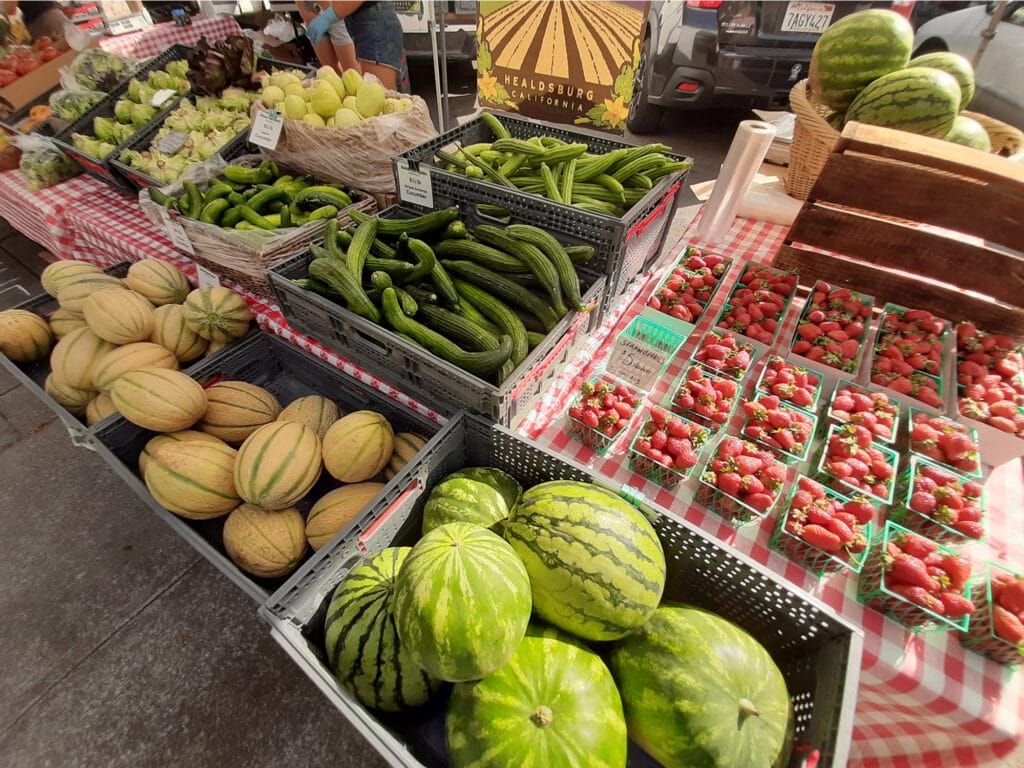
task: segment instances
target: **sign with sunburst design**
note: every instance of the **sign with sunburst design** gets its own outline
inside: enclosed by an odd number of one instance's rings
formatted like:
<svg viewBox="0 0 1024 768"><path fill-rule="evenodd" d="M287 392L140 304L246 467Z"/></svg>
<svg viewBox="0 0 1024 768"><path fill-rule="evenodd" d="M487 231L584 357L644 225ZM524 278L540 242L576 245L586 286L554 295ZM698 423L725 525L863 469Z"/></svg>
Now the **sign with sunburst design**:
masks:
<svg viewBox="0 0 1024 768"><path fill-rule="evenodd" d="M480 2L478 14L478 96L483 107L517 111L526 116L553 122L583 124L611 132L623 132L634 85L648 2L617 2L610 0L513 0L505 2Z"/></svg>

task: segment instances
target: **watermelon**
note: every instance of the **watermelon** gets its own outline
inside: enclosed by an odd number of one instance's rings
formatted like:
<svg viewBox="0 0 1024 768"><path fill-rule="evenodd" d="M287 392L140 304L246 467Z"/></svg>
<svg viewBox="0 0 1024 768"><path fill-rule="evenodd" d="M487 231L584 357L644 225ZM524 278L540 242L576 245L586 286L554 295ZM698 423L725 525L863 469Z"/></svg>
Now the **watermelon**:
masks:
<svg viewBox="0 0 1024 768"><path fill-rule="evenodd" d="M369 708L387 711L395 711L424 704L442 684L422 671L403 648L396 631L393 610L396 578L405 560L412 550L408 547L390 547L362 559L335 589L325 618L325 647L328 664L342 686L351 692L356 699Z"/></svg>
<svg viewBox="0 0 1024 768"><path fill-rule="evenodd" d="M524 563L530 578L534 609L543 620L584 639L598 641L617 639L644 623L657 606L664 589L666 566L663 550L654 529L638 510L610 491L588 483L555 480L529 488L504 525L504 534Z"/></svg>
<svg viewBox="0 0 1024 768"><path fill-rule="evenodd" d="M445 479L458 478L466 478L486 484L501 494L505 501L507 507L510 511L520 500L522 493L522 487L516 479L500 469L488 467L467 467L451 474Z"/></svg>
<svg viewBox="0 0 1024 768"><path fill-rule="evenodd" d="M451 768L474 766L534 766L548 768L625 768L627 752L627 732L620 698L613 679L601 658L576 640L551 628L531 626L510 660L495 673L479 682L458 683L454 688L446 716L447 743Z"/></svg>
<svg viewBox="0 0 1024 768"><path fill-rule="evenodd" d="M907 67L922 67L938 69L946 72L956 79L961 90L961 97L959 110L965 109L972 99L975 91L975 84L974 73L971 63L964 57L958 54L946 51L940 51L922 55L910 60Z"/></svg>
<svg viewBox="0 0 1024 768"><path fill-rule="evenodd" d="M948 141L971 147L987 152L992 152L990 137L983 126L971 118L959 114L954 120L952 128L945 138Z"/></svg>
<svg viewBox="0 0 1024 768"><path fill-rule="evenodd" d="M791 722L790 699L783 676L766 650L746 631L710 612L687 606L661 606L644 626L612 647L608 662L623 699L630 738L667 768L764 768L787 764Z"/></svg>
<svg viewBox="0 0 1024 768"><path fill-rule="evenodd" d="M878 78L907 66L913 45L913 28L905 18L889 10L873 9L854 13L841 19L831 26L819 37L813 52L809 72L809 88L815 99L835 110L847 110L861 90Z"/></svg>
<svg viewBox="0 0 1024 768"><path fill-rule="evenodd" d="M424 534L442 525L452 522L464 522L473 523L486 528L507 517L509 510L503 497L489 485L463 477L448 477L433 489L424 507L422 530Z"/></svg>
<svg viewBox="0 0 1024 768"><path fill-rule="evenodd" d="M933 137L943 138L949 133L958 110L961 96L959 87L952 75L937 69L918 67L901 70L879 78L861 91L846 113L846 122L856 121L873 125L888 127Z"/></svg>
<svg viewBox="0 0 1024 768"><path fill-rule="evenodd" d="M399 640L419 666L434 677L453 682L481 679L500 668L517 648L528 626L531 608L529 576L511 546L491 531L474 524L457 522L442 525L423 536L406 559L396 581L394 611Z"/></svg>

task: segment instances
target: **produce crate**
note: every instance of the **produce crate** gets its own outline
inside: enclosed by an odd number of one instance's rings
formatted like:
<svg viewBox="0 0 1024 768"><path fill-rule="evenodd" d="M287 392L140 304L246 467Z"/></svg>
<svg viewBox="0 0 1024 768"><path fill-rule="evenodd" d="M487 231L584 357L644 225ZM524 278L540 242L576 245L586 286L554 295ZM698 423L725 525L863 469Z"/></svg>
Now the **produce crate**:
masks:
<svg viewBox="0 0 1024 768"><path fill-rule="evenodd" d="M8 116L0 120L0 126L14 132L21 133L27 133L51 138L65 129L68 125L67 121L54 115L38 124L27 132L22 126L27 119L32 108L37 106L48 105L50 96L61 88L59 84L50 88L28 103L13 112Z"/></svg>
<svg viewBox="0 0 1024 768"><path fill-rule="evenodd" d="M435 152L457 142L462 145L491 141L495 138L482 118L478 117L400 155L396 160L396 179L400 164L407 164L411 170L426 170L429 175L434 207L460 205L464 214L480 205L496 206L508 210L512 223L531 224L548 230L562 241L585 242L595 246L596 256L589 266L608 277L602 312L607 311L633 278L651 266L658 257L679 202L685 192L684 186L688 171L673 173L661 179L645 197L620 218L586 211L549 200L538 195L463 176L434 165ZM587 144L591 152L604 154L619 148L630 148L630 144L496 111L495 116L514 138L526 139L536 136L547 136L570 142ZM684 156L668 155L676 160L688 160Z"/></svg>
<svg viewBox="0 0 1024 768"><path fill-rule="evenodd" d="M506 425L525 411L533 398L571 356L575 346L597 322L596 311L585 313L570 311L502 384L495 385L469 373L400 338L389 329L372 322L317 294L294 285L291 280L307 277L311 254L303 253L269 270L268 274L277 302L290 326L394 385L411 397L445 415L451 415L461 409L481 414ZM578 268L584 294L583 303L588 304L598 300L604 292L606 278L590 270L588 265ZM420 215L420 211L402 206L393 206L380 214L386 218L410 218Z"/></svg>
<svg viewBox="0 0 1024 768"><path fill-rule="evenodd" d="M405 431L431 436L438 432L439 424L401 406L386 394L344 374L340 370L271 334L260 332L248 340L228 348L216 358L205 361L188 372L203 385L225 380L241 380L266 388L284 404L301 396L320 394L333 399L344 413L364 409L376 410L388 418L396 433ZM156 433L137 426L118 416L96 428L91 436L97 451L134 492L167 524L254 600L262 601L285 580L252 577L235 566L223 549L222 531L227 516L205 521L186 520L161 507L149 493L138 471L138 459L145 445ZM340 484L324 471L319 481L296 507L305 515L316 500ZM379 498L389 503L394 499L403 474L399 473L398 479L388 483ZM358 525L363 516L358 514L348 527Z"/></svg>
<svg viewBox="0 0 1024 768"><path fill-rule="evenodd" d="M900 376L894 373L877 375L887 376L886 383L874 380L874 374L869 372L868 376L871 383L884 388L890 393L890 397L896 398L907 407L912 406L940 414L946 413L949 390L948 382L953 380L953 360L950 322L943 319L943 330L940 336L942 348L938 372L915 370L906 376L915 387L927 387L937 391L941 403L934 405L928 403L909 392L903 392L892 387L887 383ZM884 309L873 342L871 356L871 372L875 370L876 363L884 352L878 346L884 341L883 337L886 333L896 339L902 338L898 332L886 329L885 324L890 317L900 319L909 309L889 302Z"/></svg>
<svg viewBox="0 0 1024 768"><path fill-rule="evenodd" d="M793 346L802 338L796 329L789 344L789 355L799 359L800 364L817 372L827 381L833 383L841 377L858 379L862 366L866 349L870 348L869 339L872 333L872 317L870 313L866 318L862 318L864 329L858 338L859 350L855 359L848 361L846 368L839 368L828 364L820 360L814 360L793 351ZM820 280L812 286L797 324L797 329L807 319L811 311L812 296L818 291L826 293L838 288ZM870 307L874 307L874 296L855 291L851 293Z"/></svg>
<svg viewBox="0 0 1024 768"><path fill-rule="evenodd" d="M998 574L1005 574L1017 578L1024 578L1024 575L1016 574L1004 565L990 561L986 565L985 577L974 581L969 595L977 608L970 616L966 631L958 632L960 644L964 647L981 654L998 663L1009 666L1016 666L1024 663L1024 655L1018 646L1009 642L996 634L994 630L993 611L996 604L992 592L992 578Z"/></svg>
<svg viewBox="0 0 1024 768"><path fill-rule="evenodd" d="M671 281L676 270L680 269L689 276L693 278L694 274L686 265L690 257L702 250L688 244L676 263L665 275L656 288L652 290L642 311L644 317L689 335L702 320L708 308L713 302L719 290L725 282L733 263L733 259L724 259L721 264L721 274L717 276L717 282L705 301L693 297L693 302L701 308L700 313L689 321L675 317L663 306L659 309L652 306L652 301L658 300L662 290Z"/></svg>
<svg viewBox="0 0 1024 768"><path fill-rule="evenodd" d="M929 419L940 418L944 426L944 430L964 433L980 449L981 444L978 432L975 428L947 417L938 417L932 413L915 407L911 407L899 441L900 447L912 456L921 456L929 461L940 465L960 475L971 478L980 479L983 475L980 454L978 458L978 466L972 470L965 470L950 464L946 461L922 453L914 449L910 438L914 425L915 418L919 413Z"/></svg>
<svg viewBox="0 0 1024 768"><path fill-rule="evenodd" d="M818 436L822 438L832 424L844 424L849 422L844 419L834 416L834 405L836 397L841 389L849 389L857 393L870 397L875 394L883 391L883 389L871 384L865 386L857 384L849 380L841 379L836 384L831 396L827 410L819 420L818 427L819 427ZM900 429L900 419L903 409L899 401L892 397L889 391L884 392L896 409L891 436L885 439L875 434L875 442L879 442L889 447L895 447Z"/></svg>
<svg viewBox="0 0 1024 768"><path fill-rule="evenodd" d="M399 484L411 491L392 503L380 499L371 513L302 566L261 608L261 617L270 625L273 638L391 766L446 766L443 699L411 712L389 715L368 711L340 686L324 662L322 625L333 590L363 553L374 553L386 547L415 544L420 531L425 491L446 475L465 466L494 466L512 474L525 486L556 479L603 482L583 468L518 438L508 430L465 413L450 421L441 434L409 463ZM821 750L821 768L839 768L847 763L863 643L862 631L808 594L760 564L738 554L706 532L657 508L645 508L664 546L669 567L664 600L694 604L736 622L763 643L784 674L796 715L796 740ZM634 747L629 764L645 768L657 764ZM790 768L802 765L803 755L795 753Z"/></svg>

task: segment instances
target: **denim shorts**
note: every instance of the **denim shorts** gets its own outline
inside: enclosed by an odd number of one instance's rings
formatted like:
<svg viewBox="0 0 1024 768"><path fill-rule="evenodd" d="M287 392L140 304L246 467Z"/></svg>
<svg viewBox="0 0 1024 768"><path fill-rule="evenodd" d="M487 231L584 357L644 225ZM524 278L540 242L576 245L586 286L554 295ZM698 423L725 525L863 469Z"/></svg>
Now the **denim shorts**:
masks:
<svg viewBox="0 0 1024 768"><path fill-rule="evenodd" d="M402 25L391 2L365 2L354 12L345 18L348 31L355 45L357 58L390 67L401 72L404 49Z"/></svg>

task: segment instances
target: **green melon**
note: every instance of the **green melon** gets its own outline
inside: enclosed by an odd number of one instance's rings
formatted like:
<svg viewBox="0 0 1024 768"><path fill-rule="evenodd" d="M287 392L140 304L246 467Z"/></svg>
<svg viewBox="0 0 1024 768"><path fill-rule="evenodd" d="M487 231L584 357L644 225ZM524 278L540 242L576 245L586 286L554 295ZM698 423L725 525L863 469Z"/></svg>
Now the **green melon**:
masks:
<svg viewBox="0 0 1024 768"><path fill-rule="evenodd" d="M846 112L846 120L887 127L933 137L944 138L949 132L957 113L961 96L959 87L955 79L947 73L936 69L920 67L901 70L879 78L863 89Z"/></svg>
<svg viewBox="0 0 1024 768"><path fill-rule="evenodd" d="M924 67L938 69L946 72L956 79L961 91L959 110L965 109L971 101L975 92L975 83L974 72L970 62L964 57L958 54L946 51L923 54L910 60L907 67Z"/></svg>
<svg viewBox="0 0 1024 768"><path fill-rule="evenodd" d="M489 485L463 477L448 477L433 489L424 507L422 530L424 534L447 523L454 522L463 522L472 523L487 528L508 516L509 510L503 497Z"/></svg>
<svg viewBox="0 0 1024 768"><path fill-rule="evenodd" d="M522 487L514 477L499 469L488 467L467 467L451 474L446 479L462 477L484 483L500 493L504 499L507 507L510 511L518 503L522 495Z"/></svg>
<svg viewBox="0 0 1024 768"><path fill-rule="evenodd" d="M600 657L575 639L548 627L531 626L514 654L498 671L480 681L456 684L446 716L447 743L451 768L478 766L534 766L548 768L625 768L627 753L627 731L620 697L613 679Z"/></svg>
<svg viewBox="0 0 1024 768"><path fill-rule="evenodd" d="M782 674L766 650L749 633L713 613L686 606L663 606L636 632L614 645L608 662L622 697L630 738L667 768L766 768L787 764L791 715L789 695Z"/></svg>
<svg viewBox="0 0 1024 768"><path fill-rule="evenodd" d="M325 623L325 646L327 663L341 685L352 693L358 701L370 708L386 711L396 711L425 704L440 687L440 683L421 670L405 650L397 634L393 610L397 577L406 558L413 549L409 547L389 547L360 561L336 588L328 608Z"/></svg>
<svg viewBox="0 0 1024 768"><path fill-rule="evenodd" d="M395 586L395 618L399 639L417 664L429 674L438 679L455 682L480 679L494 672L504 664L517 648L528 626L531 606L529 578L523 564L509 545L494 533L477 525L455 522L436 528L421 538L404 563Z"/></svg>
<svg viewBox="0 0 1024 768"><path fill-rule="evenodd" d="M598 641L617 639L644 623L657 606L665 586L666 566L663 550L653 527L636 508L610 491L588 483L555 480L528 489L504 525L504 533L529 572L535 613L547 622L584 639Z"/></svg>
<svg viewBox="0 0 1024 768"><path fill-rule="evenodd" d="M990 137L983 126L971 118L959 114L954 120L952 128L945 138L948 141L971 147L986 152L992 152Z"/></svg>

